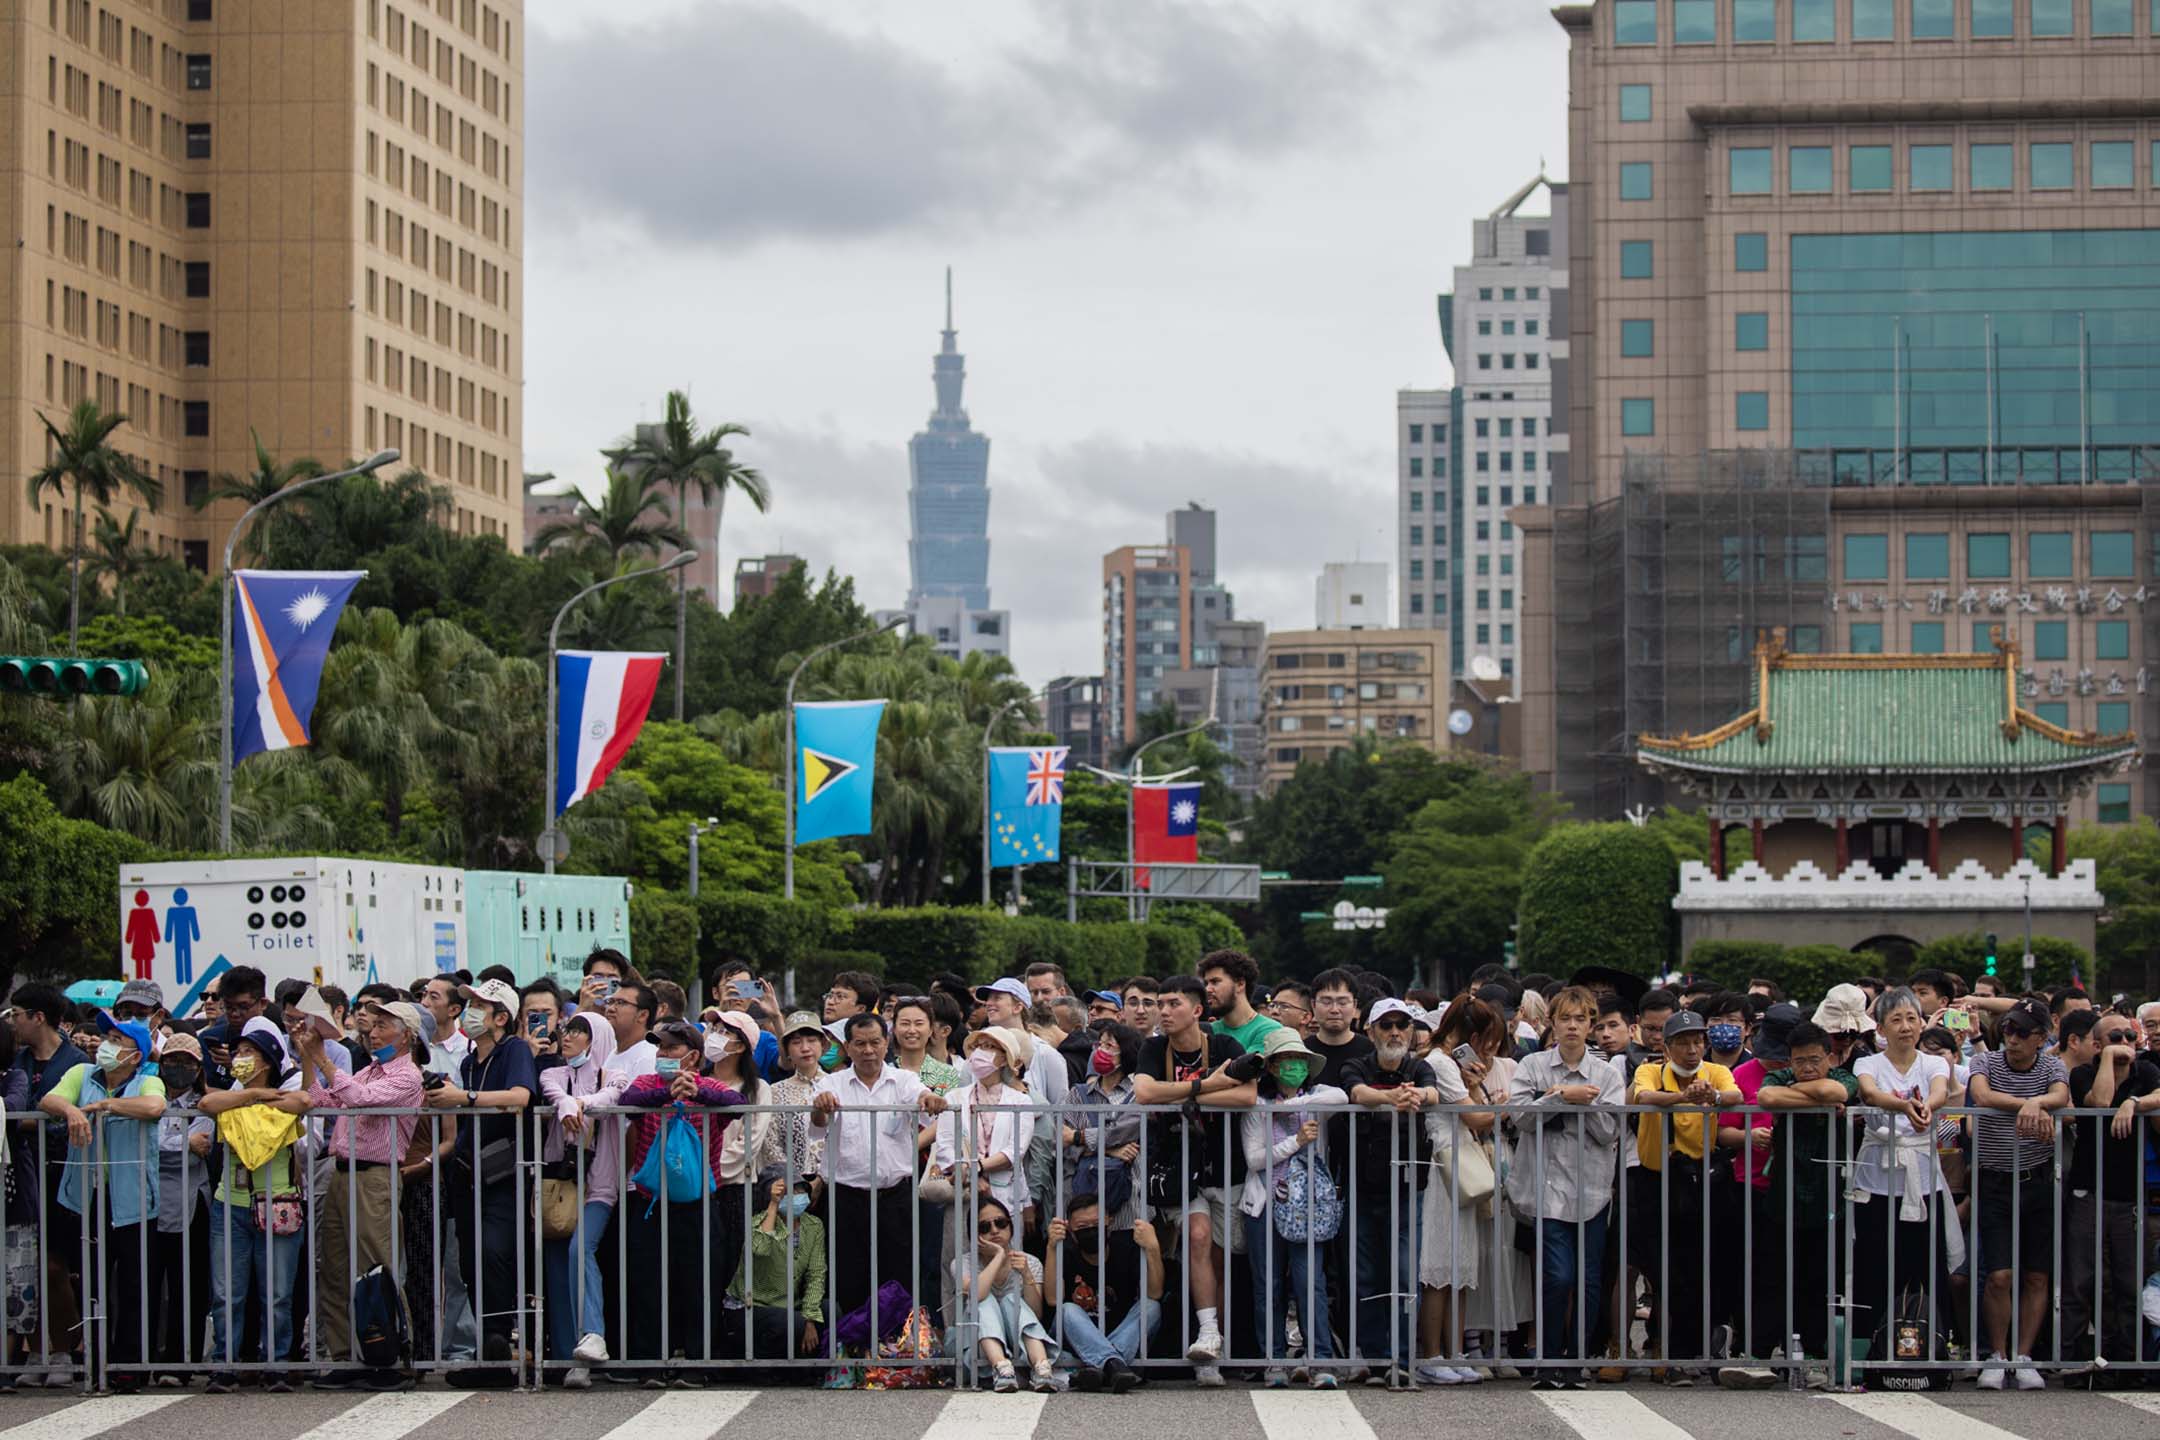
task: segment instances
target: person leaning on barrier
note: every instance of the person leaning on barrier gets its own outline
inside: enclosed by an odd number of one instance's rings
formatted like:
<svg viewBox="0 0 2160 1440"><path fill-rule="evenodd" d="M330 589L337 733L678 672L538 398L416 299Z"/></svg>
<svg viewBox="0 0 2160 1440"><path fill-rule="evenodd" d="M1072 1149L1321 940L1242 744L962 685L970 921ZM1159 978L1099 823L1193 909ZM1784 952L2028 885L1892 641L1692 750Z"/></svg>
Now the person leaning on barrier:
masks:
<svg viewBox="0 0 2160 1440"><path fill-rule="evenodd" d="M968 1082L944 1096L948 1108L935 1125L936 1135L923 1185L924 1198L949 1206L942 1255L949 1258L966 1250L957 1235L963 1233L976 1206L973 1197L996 1198L1017 1218L1034 1200L1023 1162L1036 1127L1031 1097L1018 1086L1028 1052L1022 1033L990 1026L967 1037L964 1059ZM958 1320L947 1295L946 1313L951 1320Z"/></svg>
<svg viewBox="0 0 2160 1440"><path fill-rule="evenodd" d="M2112 1118L2076 1118L2076 1151L2066 1174L2067 1212L2063 1245L2067 1273L2063 1309L2064 1353L2079 1358L2095 1353L2111 1362L2139 1360L2138 1292L2141 1276L2137 1244L2137 1215L2143 1159L2148 1141L2160 1127L2160 1069L2141 1052L2139 1026L2124 1017L2109 1015L2094 1030L2095 1053L2072 1068L2069 1084L2077 1107L2115 1110ZM2125 1380L2127 1372L2101 1372L2098 1383L2110 1389ZM2094 1328L2091 1350L2082 1337L2088 1323Z"/></svg>
<svg viewBox="0 0 2160 1440"><path fill-rule="evenodd" d="M1089 1078L1070 1097L1071 1110L1059 1134L1065 1150L1062 1176L1072 1193L1122 1194L1123 1200L1106 1218L1110 1230L1130 1229L1139 1197L1135 1174L1144 1117L1134 1106L1133 1072L1145 1043L1133 1028L1113 1021L1096 1027L1088 1063Z"/></svg>
<svg viewBox="0 0 2160 1440"><path fill-rule="evenodd" d="M1706 1060L1707 1026L1694 1010L1675 1010L1663 1024L1664 1059L1639 1067L1628 1090L1627 1103L1678 1109L1669 1117L1642 1116L1637 1129L1641 1167L1635 1172L1646 1202L1629 1234L1633 1261L1647 1274L1661 1278L1658 1321L1651 1335L1664 1334L1664 1360L1699 1358L1706 1338L1700 1331L1703 1293L1704 1177L1707 1110L1741 1105L1743 1098L1730 1071ZM1677 1384L1691 1384L1694 1376L1672 1367L1665 1378ZM1661 1206L1667 1223L1660 1224Z"/></svg>
<svg viewBox="0 0 2160 1440"><path fill-rule="evenodd" d="M398 1166L419 1121L415 1114L378 1118L349 1117L332 1131L328 1147L333 1169L330 1182L316 1198L317 1294L320 1354L333 1365L358 1365L350 1301L354 1278L380 1265L396 1273L392 1201ZM426 1097L418 1061L425 1055L419 1010L408 1002L364 1005L359 1020L369 1061L358 1074L346 1074L328 1058L330 1045L311 1025L297 1026L291 1036L303 1085L315 1109L418 1108ZM332 1371L317 1382L334 1386L360 1378L348 1371Z"/></svg>
<svg viewBox="0 0 2160 1440"><path fill-rule="evenodd" d="M244 1021L228 1048L231 1087L206 1092L199 1108L213 1123L227 1159L211 1216L212 1363L229 1367L252 1355L273 1363L286 1355L296 1330L291 1313L295 1282L306 1245L302 1182L296 1143L311 1105L290 1065L285 1036L272 1022L258 1016ZM254 1327L259 1348L243 1346L243 1325L251 1300L266 1299L268 1324ZM229 1370L211 1374L209 1393L229 1393L237 1385ZM277 1393L292 1387L281 1372L267 1372L264 1387ZM268 1346L259 1346L267 1329Z"/></svg>
<svg viewBox="0 0 2160 1440"><path fill-rule="evenodd" d="M28 1213L10 1251L10 1325L26 1355L52 1367L47 1384L76 1384L61 1366L81 1344L76 1268L80 1265L80 1230L75 1215L57 1204L58 1185L63 1174L68 1135L65 1122L49 1118L15 1119L9 1148L20 1201ZM18 1044L13 1069L25 1078L26 1105L34 1110L61 1079L89 1058L62 1032L68 1006L56 988L34 983L17 988L12 997L10 1027ZM34 1273L41 1236L45 1254L42 1277ZM18 1263L17 1249L30 1252L28 1269Z"/></svg>
<svg viewBox="0 0 2160 1440"><path fill-rule="evenodd" d="M1291 1240L1284 1232L1287 1224L1316 1222L1328 1158L1323 1117L1299 1112L1311 1106L1341 1106L1349 1099L1340 1088L1312 1083L1319 1057L1305 1045L1297 1031L1281 1025L1259 1036L1265 1073L1258 1083L1259 1099L1267 1104L1243 1115L1242 1143L1248 1169L1239 1204L1246 1231L1245 1253L1255 1276L1253 1295L1263 1350L1270 1364L1264 1381L1270 1389L1308 1380L1317 1389L1335 1389L1341 1380L1334 1370L1301 1367L1290 1373L1281 1364L1288 1357L1287 1316L1294 1303L1302 1320L1306 1357L1322 1362L1334 1359L1324 1241ZM1301 1191L1305 1197L1303 1214L1282 1209Z"/></svg>
<svg viewBox="0 0 2160 1440"><path fill-rule="evenodd" d="M199 1104L202 1058L200 1045L192 1034L170 1032L157 1042L159 1077L166 1086L168 1110L158 1123L158 1212L150 1243L149 1288L144 1303L152 1318L153 1361L161 1365L194 1363L200 1358L201 1340L208 1311L208 1258L209 1134L191 1138L192 1116L184 1113ZM160 1372L155 1383L171 1388L184 1383L179 1374Z"/></svg>
<svg viewBox="0 0 2160 1440"><path fill-rule="evenodd" d="M1980 1388L2003 1388L2007 1360L2014 1364L2017 1389L2044 1389L2045 1379L2031 1363L2031 1352L2049 1308L2059 1194L2054 1175L2054 1111L2070 1105L2069 1072L2060 1057L2044 1052L2050 1027L2050 1013L2035 1001L2020 1000L2001 1016L2003 1049L1974 1056L1969 1101L1975 1109L1974 1146L1980 1253L1976 1273L1986 1278L1981 1300L1983 1336L1993 1358L1979 1377Z"/></svg>
<svg viewBox="0 0 2160 1440"><path fill-rule="evenodd" d="M1442 1098L1430 1063L1411 1054L1411 1008L1402 1000L1386 996L1373 1002L1365 1024L1368 1052L1345 1061L1338 1080L1353 1102L1384 1113L1357 1123L1354 1164L1344 1170L1354 1181L1348 1194L1358 1213L1354 1266L1359 1345L1364 1357L1401 1373L1391 1379L1406 1380L1416 1345L1415 1304L1422 1207L1432 1153L1430 1129L1422 1113ZM1336 990L1324 974L1317 983L1323 1024L1335 1017L1331 1000Z"/></svg>
<svg viewBox="0 0 2160 1440"><path fill-rule="evenodd" d="M1064 1218L1050 1221L1043 1287L1046 1300L1058 1303L1064 1342L1079 1363L1072 1383L1078 1391L1125 1394L1145 1382L1131 1364L1159 1326L1167 1280L1160 1242L1151 1224L1139 1219L1125 1232L1108 1227L1097 1195L1082 1190L1073 1195Z"/></svg>
<svg viewBox="0 0 2160 1440"><path fill-rule="evenodd" d="M1831 1010L1848 1034L1880 1033L1883 1050L1862 1056L1852 1066L1862 1103L1871 1109L1851 1181L1853 1249L1850 1335L1873 1338L1907 1292L1924 1293L1932 1302L1945 1291L1941 1282L1956 1263L1945 1247L1961 1244L1956 1225L1944 1223L1953 1210L1936 1156L1933 1117L1953 1096L1950 1064L1918 1050L1923 1021L1917 1000L1901 987L1884 991L1863 1031L1856 1031L1850 1012L1860 999L1856 986L1834 987L1817 1017ZM1941 1306L1935 1303L1931 1320L1941 1319Z"/></svg>
<svg viewBox="0 0 2160 1440"><path fill-rule="evenodd" d="M107 1317L109 1384L124 1392L140 1388L145 1377L132 1368L144 1359L139 1321L144 1312L148 1236L158 1212L157 1123L167 1108L165 1084L154 1071L151 1031L139 1021L115 1021L100 1010L97 1019L103 1033L92 1061L73 1068L38 1102L44 1113L66 1123L68 1151L57 1199L96 1239ZM96 1206L92 1178L106 1190L102 1206Z"/></svg>
<svg viewBox="0 0 2160 1440"><path fill-rule="evenodd" d="M746 1013L728 1011L704 1032L702 1045L707 1075L722 1087L736 1092L747 1109L724 1134L713 1202L714 1283L721 1288L731 1285L741 1262L748 1219L764 1196L752 1193L758 1174L782 1162L780 1139L769 1088L757 1072L754 1059L759 1029Z"/></svg>
<svg viewBox="0 0 2160 1440"><path fill-rule="evenodd" d="M1828 1332L1824 1298L1833 1292L1830 1247L1838 1203L1834 1128L1842 1124L1843 1109L1859 1100L1861 1085L1851 1070L1834 1064L1831 1036L1814 1022L1800 1021L1785 1036L1785 1064L1765 1072L1756 1099L1772 1116L1763 1213L1757 1216L1756 1251L1752 1259L1759 1297L1766 1286L1773 1297L1782 1297L1787 1259L1792 1270L1791 1317L1808 1355L1827 1356ZM1757 1354L1770 1355L1782 1348L1785 1337L1757 1331Z"/></svg>
<svg viewBox="0 0 2160 1440"><path fill-rule="evenodd" d="M582 1178L582 1206L576 1229L567 1242L547 1242L543 1258L550 1359L573 1358L577 1363L565 1373L565 1389L589 1388L591 1366L608 1362L606 1287L598 1255L615 1213L621 1177L620 1160L623 1126L619 1117L585 1115L585 1108L611 1105L629 1079L610 1065L615 1051L614 1030L598 1012L580 1012L565 1022L558 1041L563 1063L538 1073L545 1102L552 1104L566 1140L566 1160Z"/></svg>

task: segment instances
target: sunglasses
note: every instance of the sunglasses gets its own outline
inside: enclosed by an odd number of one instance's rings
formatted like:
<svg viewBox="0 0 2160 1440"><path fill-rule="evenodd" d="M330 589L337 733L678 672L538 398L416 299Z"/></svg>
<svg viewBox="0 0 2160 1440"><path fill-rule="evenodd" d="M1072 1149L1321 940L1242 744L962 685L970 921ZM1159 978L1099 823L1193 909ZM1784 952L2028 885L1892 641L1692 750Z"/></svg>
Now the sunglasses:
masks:
<svg viewBox="0 0 2160 1440"><path fill-rule="evenodd" d="M986 1236L1011 1229L1011 1221L992 1217L981 1220L978 1225L978 1235Z"/></svg>

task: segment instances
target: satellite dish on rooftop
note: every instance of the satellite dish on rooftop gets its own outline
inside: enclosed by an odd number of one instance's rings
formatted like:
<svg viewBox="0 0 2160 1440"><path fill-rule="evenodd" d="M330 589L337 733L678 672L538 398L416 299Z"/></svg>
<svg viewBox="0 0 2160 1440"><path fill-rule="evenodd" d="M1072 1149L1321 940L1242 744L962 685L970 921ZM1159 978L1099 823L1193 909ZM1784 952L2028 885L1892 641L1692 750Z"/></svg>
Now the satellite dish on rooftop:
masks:
<svg viewBox="0 0 2160 1440"><path fill-rule="evenodd" d="M1447 726L1450 733L1457 737L1467 736L1474 727L1474 718L1468 710L1455 709L1448 715Z"/></svg>
<svg viewBox="0 0 2160 1440"><path fill-rule="evenodd" d="M1499 680L1502 676L1501 666L1488 655L1479 654L1471 658L1469 665L1470 674L1476 680L1488 682Z"/></svg>

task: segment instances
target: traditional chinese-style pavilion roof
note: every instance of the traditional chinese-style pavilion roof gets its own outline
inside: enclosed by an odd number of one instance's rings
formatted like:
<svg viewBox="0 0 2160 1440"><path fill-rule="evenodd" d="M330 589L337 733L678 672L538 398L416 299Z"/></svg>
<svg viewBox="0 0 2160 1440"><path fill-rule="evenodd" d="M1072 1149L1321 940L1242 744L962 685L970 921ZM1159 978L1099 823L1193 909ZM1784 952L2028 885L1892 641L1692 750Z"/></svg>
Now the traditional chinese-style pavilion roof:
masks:
<svg viewBox="0 0 2160 1440"><path fill-rule="evenodd" d="M2102 736L2063 729L2017 705L2017 651L2013 645L1990 653L1909 655L1797 654L1787 652L1781 631L1755 649L1754 707L1704 735L1638 736L1638 760L1646 765L1707 773L1872 774L2014 773L2115 768L2138 753L2134 735Z"/></svg>

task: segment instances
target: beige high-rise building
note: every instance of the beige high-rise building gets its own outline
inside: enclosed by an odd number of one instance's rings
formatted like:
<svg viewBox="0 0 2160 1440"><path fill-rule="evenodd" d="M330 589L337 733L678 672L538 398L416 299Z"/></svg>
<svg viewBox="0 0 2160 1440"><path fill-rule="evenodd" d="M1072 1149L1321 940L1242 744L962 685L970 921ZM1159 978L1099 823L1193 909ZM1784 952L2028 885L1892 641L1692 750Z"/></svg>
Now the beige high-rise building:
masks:
<svg viewBox="0 0 2160 1440"><path fill-rule="evenodd" d="M1318 630L1269 632L1261 672L1265 757L1261 781L1263 793L1271 793L1306 761L1324 762L1329 753L1367 737L1385 741L1411 741L1435 750L1446 750L1451 743L1445 723L1449 694L1447 637L1442 630Z"/></svg>
<svg viewBox="0 0 2160 1440"><path fill-rule="evenodd" d="M85 397L130 417L116 442L163 484L164 502L142 522L155 547L203 570L215 566L238 504L193 508L216 474L253 469L252 427L275 455L338 465L390 446L452 494L445 522L460 533L500 535L515 549L522 531L523 0L0 0L0 234L13 239L0 262L0 542L63 544L72 526L72 494L29 505L25 481L47 458L45 426Z"/></svg>

